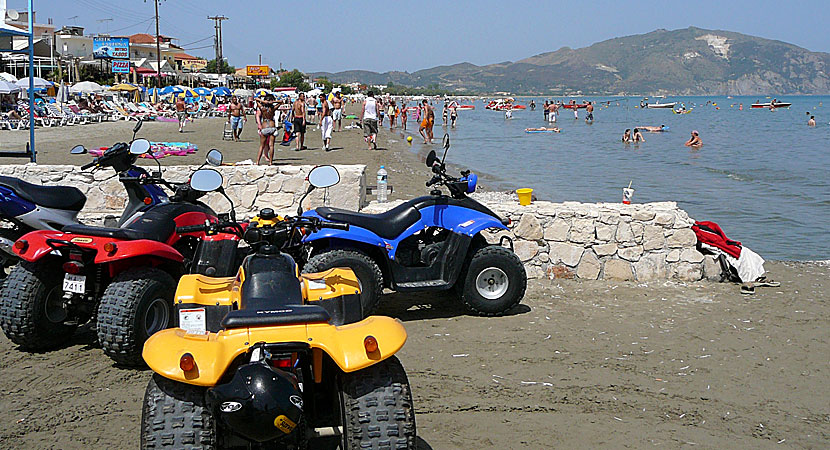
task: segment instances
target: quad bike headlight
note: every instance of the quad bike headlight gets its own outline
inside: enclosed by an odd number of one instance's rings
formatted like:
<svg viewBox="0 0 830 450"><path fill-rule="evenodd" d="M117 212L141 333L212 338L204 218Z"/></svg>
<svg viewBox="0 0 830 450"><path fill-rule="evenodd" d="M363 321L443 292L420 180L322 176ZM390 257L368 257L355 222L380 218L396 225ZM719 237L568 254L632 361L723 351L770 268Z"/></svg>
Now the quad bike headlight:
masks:
<svg viewBox="0 0 830 450"><path fill-rule="evenodd" d="M303 404L302 395L292 375L281 370L273 368L262 362L256 362L241 366L228 383L220 385L208 390L208 401L216 416L228 429L252 441L261 442L280 440L289 440L300 434L293 431L300 425L303 413L302 408Z"/></svg>

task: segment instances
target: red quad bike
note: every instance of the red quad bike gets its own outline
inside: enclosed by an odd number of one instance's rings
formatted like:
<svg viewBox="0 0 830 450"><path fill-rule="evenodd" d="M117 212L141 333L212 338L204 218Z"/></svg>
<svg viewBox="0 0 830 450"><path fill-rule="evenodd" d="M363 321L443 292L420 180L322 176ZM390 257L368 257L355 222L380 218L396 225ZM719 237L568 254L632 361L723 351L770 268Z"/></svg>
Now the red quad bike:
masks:
<svg viewBox="0 0 830 450"><path fill-rule="evenodd" d="M162 179L160 163L158 172L134 176L137 156L150 150L149 140L137 139L128 146L120 144L81 169L112 167L118 172L120 181L133 182L147 189L143 202L150 207L139 209L119 228L67 225L61 231L34 231L23 236L14 244L14 251L23 261L13 269L2 289L0 323L9 339L25 350L43 350L56 347L66 341L77 327L96 320L98 341L107 355L121 365L140 366L144 364L141 355L144 341L155 332L176 325L176 317L173 312L173 298L178 278L190 270L197 251L210 255L210 245L198 246L205 232L181 233L176 228L219 220L214 210L197 200L205 193L191 188L188 183L172 184ZM160 190L163 185L175 193L168 199L157 203L150 197ZM207 164L220 165L222 156L217 149L208 153ZM235 247L238 238L232 235L211 236L210 241L221 247L221 236L227 236ZM133 198L138 191L128 191L131 203L142 200ZM229 267L228 276L236 272L236 267Z"/></svg>

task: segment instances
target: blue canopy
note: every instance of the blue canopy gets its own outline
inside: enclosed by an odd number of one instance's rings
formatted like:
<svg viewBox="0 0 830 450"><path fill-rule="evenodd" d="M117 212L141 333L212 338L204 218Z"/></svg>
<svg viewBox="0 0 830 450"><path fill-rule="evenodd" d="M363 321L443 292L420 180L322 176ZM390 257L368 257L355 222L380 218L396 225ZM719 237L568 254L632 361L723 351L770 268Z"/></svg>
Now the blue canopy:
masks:
<svg viewBox="0 0 830 450"><path fill-rule="evenodd" d="M204 87L197 87L193 89L195 92L201 96L205 96L210 95L213 93L211 90Z"/></svg>
<svg viewBox="0 0 830 450"><path fill-rule="evenodd" d="M176 86L166 86L160 90L161 95L173 94L177 94L182 92L184 91L180 88Z"/></svg>

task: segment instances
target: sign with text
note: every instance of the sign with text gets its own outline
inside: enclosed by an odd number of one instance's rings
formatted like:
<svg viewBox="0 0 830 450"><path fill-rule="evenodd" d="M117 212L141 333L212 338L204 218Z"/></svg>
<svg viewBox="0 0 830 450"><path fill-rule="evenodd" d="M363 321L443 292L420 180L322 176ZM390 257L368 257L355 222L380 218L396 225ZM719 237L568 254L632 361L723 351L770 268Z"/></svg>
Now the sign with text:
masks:
<svg viewBox="0 0 830 450"><path fill-rule="evenodd" d="M270 67L267 65L246 65L246 76L268 76L270 73Z"/></svg>
<svg viewBox="0 0 830 450"><path fill-rule="evenodd" d="M205 69L207 65L207 60L201 59L194 60L188 60L182 61L182 69L193 72L200 71Z"/></svg>
<svg viewBox="0 0 830 450"><path fill-rule="evenodd" d="M112 69L112 73L129 73L130 69L130 60L112 60L111 65Z"/></svg>
<svg viewBox="0 0 830 450"><path fill-rule="evenodd" d="M129 59L129 38L93 38L93 57L96 59Z"/></svg>

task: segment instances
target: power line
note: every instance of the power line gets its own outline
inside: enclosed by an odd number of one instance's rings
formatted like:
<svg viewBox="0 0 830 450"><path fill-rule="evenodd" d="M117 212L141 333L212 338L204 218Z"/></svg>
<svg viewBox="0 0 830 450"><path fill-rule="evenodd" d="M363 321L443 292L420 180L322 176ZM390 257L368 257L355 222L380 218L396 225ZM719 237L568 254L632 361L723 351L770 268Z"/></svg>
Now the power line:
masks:
<svg viewBox="0 0 830 450"><path fill-rule="evenodd" d="M212 36L208 36L208 37L184 44L179 45L182 47L183 47L201 42L205 41L206 40L211 39L214 37Z"/></svg>
<svg viewBox="0 0 830 450"><path fill-rule="evenodd" d="M120 31L135 27L151 21L154 20L154 16L149 18L143 21L117 29L111 31L110 33L114 33Z"/></svg>

